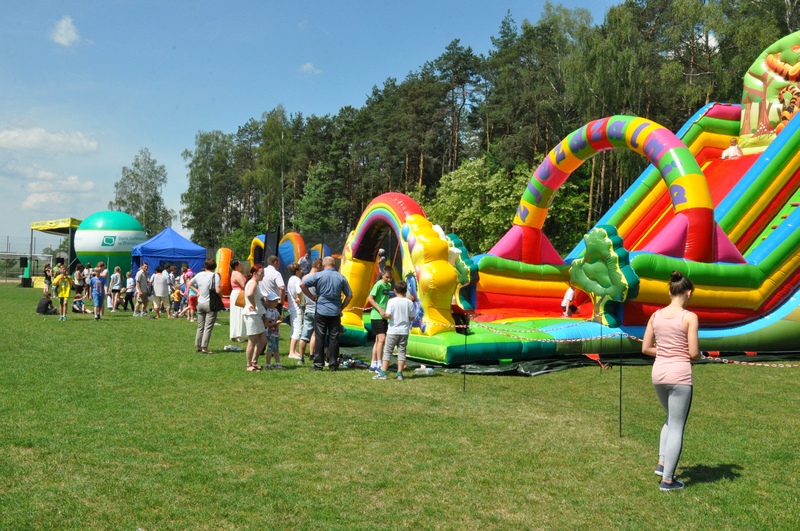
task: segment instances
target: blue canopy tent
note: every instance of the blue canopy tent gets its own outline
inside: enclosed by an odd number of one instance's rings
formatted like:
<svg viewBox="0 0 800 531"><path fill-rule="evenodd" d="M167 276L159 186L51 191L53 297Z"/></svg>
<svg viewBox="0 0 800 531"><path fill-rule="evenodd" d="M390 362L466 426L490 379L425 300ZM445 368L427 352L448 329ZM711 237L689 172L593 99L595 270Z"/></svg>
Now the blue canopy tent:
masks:
<svg viewBox="0 0 800 531"><path fill-rule="evenodd" d="M202 270L204 261L206 257L206 249L185 238L169 226L160 233L148 240L132 248L132 272L134 276L143 263L148 263L151 275L159 265L163 266L174 265L179 271L183 264L187 263L189 268L196 273Z"/></svg>

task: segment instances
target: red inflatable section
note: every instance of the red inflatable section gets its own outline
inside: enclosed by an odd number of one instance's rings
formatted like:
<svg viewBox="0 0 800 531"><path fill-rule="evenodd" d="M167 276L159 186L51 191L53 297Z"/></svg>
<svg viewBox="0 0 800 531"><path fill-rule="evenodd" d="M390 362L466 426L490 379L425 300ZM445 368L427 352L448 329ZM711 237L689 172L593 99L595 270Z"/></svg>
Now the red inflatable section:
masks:
<svg viewBox="0 0 800 531"><path fill-rule="evenodd" d="M716 247L714 244L714 231L708 229L715 226L714 213L713 209L709 208L700 207L698 208L691 208L681 211L678 215L684 215L689 222L687 227L684 259L709 263L715 261Z"/></svg>
<svg viewBox="0 0 800 531"><path fill-rule="evenodd" d="M510 260L519 261L528 264L538 265L542 264L559 265L564 263L562 259L542 230L523 225L514 225L489 252L489 254Z"/></svg>
<svg viewBox="0 0 800 531"><path fill-rule="evenodd" d="M759 317L756 311L745 309L732 309L692 307L690 309L697 314L703 328L728 327L753 321ZM664 306L661 304L652 304L630 301L625 304L625 311L622 324L630 326L645 326L653 313Z"/></svg>
<svg viewBox="0 0 800 531"><path fill-rule="evenodd" d="M529 317L533 312L538 316L550 316L557 317L562 315L561 304L562 298L535 296L527 296L515 294L510 294L488 293L479 291L476 295L477 308L481 308L481 314L490 311L494 314L512 314L517 310L526 312Z"/></svg>

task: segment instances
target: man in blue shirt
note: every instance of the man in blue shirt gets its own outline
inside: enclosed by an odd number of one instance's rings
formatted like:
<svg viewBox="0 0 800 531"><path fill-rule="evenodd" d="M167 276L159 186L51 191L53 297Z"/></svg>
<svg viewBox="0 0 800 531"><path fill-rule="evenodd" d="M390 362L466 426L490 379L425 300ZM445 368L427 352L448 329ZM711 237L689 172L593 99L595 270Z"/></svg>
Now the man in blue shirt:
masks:
<svg viewBox="0 0 800 531"><path fill-rule="evenodd" d="M323 370L324 366L323 352L327 343L328 348L328 362L330 370L334 371L338 369L339 347L339 335L341 324L342 308L347 306L352 298L352 291L346 278L335 270L335 258L326 256L323 260L323 270L306 278L301 282L300 287L305 296L316 302L315 329L314 370ZM312 293L308 288L315 288L316 294Z"/></svg>

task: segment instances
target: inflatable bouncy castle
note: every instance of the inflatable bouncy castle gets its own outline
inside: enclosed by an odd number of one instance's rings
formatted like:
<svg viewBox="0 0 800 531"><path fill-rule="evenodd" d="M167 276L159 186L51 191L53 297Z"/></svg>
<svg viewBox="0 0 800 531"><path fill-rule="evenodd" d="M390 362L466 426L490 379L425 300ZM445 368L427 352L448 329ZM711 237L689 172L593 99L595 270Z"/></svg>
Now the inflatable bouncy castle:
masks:
<svg viewBox="0 0 800 531"><path fill-rule="evenodd" d="M394 192L377 197L366 209L343 249L341 270L350 281L355 296L343 318L346 342L364 342L366 335L361 316L374 276L377 253L386 238L396 238L398 251L395 267L408 282L417 305L417 317L408 348L410 357L446 364L546 358L562 354L640 352L640 340L650 314L668 302L668 281L672 270L679 270L696 284L691 309L699 315L701 350L731 352L794 352L800 342L800 147L800 121L794 119L794 93L800 93L800 32L770 45L747 72L741 104L712 103L702 108L675 134L653 121L633 116L613 116L594 120L565 137L536 169L522 194L511 227L487 254L471 256L456 236L444 234L411 198ZM598 152L626 148L646 158L651 164L564 259L557 253L541 228L559 189L574 170ZM570 284L582 293L577 314L566 318L560 311L561 299ZM743 153L733 158L720 157L736 137ZM468 326L458 324L460 313L472 316Z"/></svg>

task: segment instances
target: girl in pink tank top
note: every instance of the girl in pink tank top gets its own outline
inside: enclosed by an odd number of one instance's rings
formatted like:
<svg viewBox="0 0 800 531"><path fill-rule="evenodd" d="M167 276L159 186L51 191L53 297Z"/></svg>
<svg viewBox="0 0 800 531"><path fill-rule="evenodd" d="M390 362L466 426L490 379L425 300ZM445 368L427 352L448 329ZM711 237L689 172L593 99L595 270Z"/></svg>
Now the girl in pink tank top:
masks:
<svg viewBox="0 0 800 531"><path fill-rule="evenodd" d="M698 330L699 326L697 315L685 309L691 300L694 287L691 281L679 272L673 270L669 288L671 303L653 314L648 323L643 340L642 353L656 358L652 371L652 381L658 398L667 414L661 430L659 449L659 459L655 474L663 477L659 489L666 491L683 489L684 484L676 479L674 474L682 447L684 426L690 410L693 388L691 361L700 359Z"/></svg>
<svg viewBox="0 0 800 531"><path fill-rule="evenodd" d="M652 384L676 384L693 385L688 340L688 330L684 320L688 311L684 309L671 318L664 317L661 310L656 311L652 319L652 326L656 344L657 354L652 370Z"/></svg>

